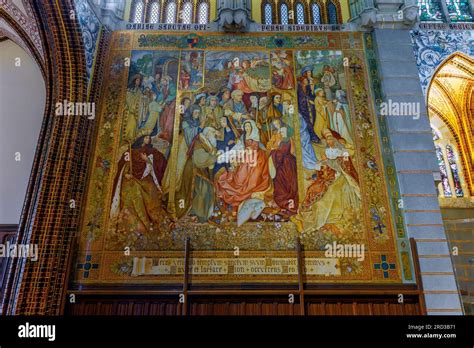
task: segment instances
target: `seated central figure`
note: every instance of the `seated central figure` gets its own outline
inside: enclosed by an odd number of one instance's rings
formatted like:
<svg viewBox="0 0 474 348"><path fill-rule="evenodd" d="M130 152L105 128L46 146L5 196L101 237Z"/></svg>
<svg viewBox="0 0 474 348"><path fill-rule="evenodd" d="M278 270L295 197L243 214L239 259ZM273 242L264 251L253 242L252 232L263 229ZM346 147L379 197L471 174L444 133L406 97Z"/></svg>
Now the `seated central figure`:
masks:
<svg viewBox="0 0 474 348"><path fill-rule="evenodd" d="M256 124L253 120L248 120L243 123L244 132L238 142L231 151L236 151L255 152L251 155L257 160L251 161L244 161L241 163L233 163L230 170L224 173L216 180L217 196L229 205L231 205L235 211L242 202L250 198L253 194L267 191L271 185L271 179L269 174L268 159L264 146L260 142L259 131Z"/></svg>

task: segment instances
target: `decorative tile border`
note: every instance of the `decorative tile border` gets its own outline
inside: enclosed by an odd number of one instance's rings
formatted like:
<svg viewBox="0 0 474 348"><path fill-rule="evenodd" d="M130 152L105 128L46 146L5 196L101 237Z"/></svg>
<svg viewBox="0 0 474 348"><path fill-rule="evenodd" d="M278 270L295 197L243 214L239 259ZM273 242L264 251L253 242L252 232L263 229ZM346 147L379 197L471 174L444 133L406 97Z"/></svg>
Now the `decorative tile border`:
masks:
<svg viewBox="0 0 474 348"><path fill-rule="evenodd" d="M387 124L386 118L379 115L379 107L383 100L383 96L377 62L375 38L372 33L364 33L364 42L368 66L369 78L372 85L373 97L375 101L376 112L381 141L383 163L385 168L386 181L390 199L390 204L393 214L396 231L396 237L403 273L402 271L404 281L409 283L415 281L411 259L411 251L402 211L400 204L401 198L399 185Z"/></svg>
<svg viewBox="0 0 474 348"><path fill-rule="evenodd" d="M437 68L442 64L445 59L455 52L462 52L474 57L474 31L467 30L463 31L459 30L449 30L445 31L433 30L426 31L420 30L413 30L411 33L413 48L422 88L425 97L432 77Z"/></svg>
<svg viewBox="0 0 474 348"><path fill-rule="evenodd" d="M87 0L74 0L77 16L77 20L81 28L85 52L86 64L87 77L90 87L90 80L93 73L93 69L97 50L97 44L102 31L102 26L95 14L90 7Z"/></svg>
<svg viewBox="0 0 474 348"><path fill-rule="evenodd" d="M34 17L32 17L32 11L28 3L24 2L23 4L28 13L28 16L23 13L11 0L0 0L0 7L8 13L25 31L28 35L43 60L44 60L44 53L42 44L38 28Z"/></svg>

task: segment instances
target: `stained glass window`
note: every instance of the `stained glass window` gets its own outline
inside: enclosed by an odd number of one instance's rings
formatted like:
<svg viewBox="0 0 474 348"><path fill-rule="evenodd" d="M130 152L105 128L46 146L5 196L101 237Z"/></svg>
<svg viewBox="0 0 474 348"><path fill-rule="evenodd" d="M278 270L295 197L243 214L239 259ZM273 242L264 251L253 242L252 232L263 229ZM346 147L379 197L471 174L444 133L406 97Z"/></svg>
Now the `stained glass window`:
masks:
<svg viewBox="0 0 474 348"><path fill-rule="evenodd" d="M327 5L329 24L336 24L338 23L337 14L337 9L335 5L331 0Z"/></svg>
<svg viewBox="0 0 474 348"><path fill-rule="evenodd" d="M159 1L155 1L151 4L150 11L149 21L154 24L159 22L160 14L160 8Z"/></svg>
<svg viewBox="0 0 474 348"><path fill-rule="evenodd" d="M463 192L460 179L457 165L456 161L456 157L454 152L451 146L447 144L446 149L446 153L448 161L449 166L451 170L452 175L454 184L454 190L457 197L463 197Z"/></svg>
<svg viewBox="0 0 474 348"><path fill-rule="evenodd" d="M198 6L198 23L201 24L207 24L209 20L209 5L207 1L202 1Z"/></svg>
<svg viewBox="0 0 474 348"><path fill-rule="evenodd" d="M436 129L432 127L431 129L432 131L433 141L439 140L441 138L440 134Z"/></svg>
<svg viewBox="0 0 474 348"><path fill-rule="evenodd" d="M450 18L451 22L469 22L473 20L472 16L470 12L469 4L468 0L446 0L447 9L449 18Z"/></svg>
<svg viewBox="0 0 474 348"><path fill-rule="evenodd" d="M166 15L165 20L166 18L166 23L169 24L175 23L176 15L176 4L174 1L170 1L167 6L166 9Z"/></svg>
<svg viewBox="0 0 474 348"><path fill-rule="evenodd" d="M297 24L305 24L305 16L304 5L300 2L299 1L296 5L296 14Z"/></svg>
<svg viewBox="0 0 474 348"><path fill-rule="evenodd" d="M423 21L443 21L444 17L441 5L439 0L418 0L420 20Z"/></svg>
<svg viewBox="0 0 474 348"><path fill-rule="evenodd" d="M133 17L132 22L135 23L141 23L143 22L144 12L144 5L143 1L139 0L134 3L133 13Z"/></svg>
<svg viewBox="0 0 474 348"><path fill-rule="evenodd" d="M441 177L441 181L443 188L445 198L446 197L451 197L452 195L451 187L450 186L445 163L443 156L442 150L440 146L436 145L436 154Z"/></svg>
<svg viewBox="0 0 474 348"><path fill-rule="evenodd" d="M320 8L318 4L314 3L312 5L312 10L313 24L321 24Z"/></svg>
<svg viewBox="0 0 474 348"><path fill-rule="evenodd" d="M288 7L286 3L282 3L280 6L280 20L281 24L286 25L290 24L289 23L289 14Z"/></svg>
<svg viewBox="0 0 474 348"><path fill-rule="evenodd" d="M192 21L192 3L189 1L188 1L183 4L182 10L180 14L180 18L183 24L190 24Z"/></svg>
<svg viewBox="0 0 474 348"><path fill-rule="evenodd" d="M264 23L267 24L273 24L272 21L273 17L273 13L272 6L271 4L267 2L264 6Z"/></svg>

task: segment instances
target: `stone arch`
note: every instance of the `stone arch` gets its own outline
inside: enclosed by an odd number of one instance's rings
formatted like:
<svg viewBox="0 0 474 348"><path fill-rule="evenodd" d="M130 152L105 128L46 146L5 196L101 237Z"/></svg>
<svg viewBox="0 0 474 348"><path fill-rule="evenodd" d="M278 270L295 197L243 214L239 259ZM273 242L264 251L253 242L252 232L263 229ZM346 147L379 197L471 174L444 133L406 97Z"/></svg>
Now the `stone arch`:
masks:
<svg viewBox="0 0 474 348"><path fill-rule="evenodd" d="M31 37L25 29L23 25L22 26L18 20L21 18L15 18L0 5L0 34L6 37L14 42L25 50L36 62L40 68L44 78L46 78L45 73L45 64L43 55L33 41ZM8 27L12 29L11 31L1 25L2 21Z"/></svg>
<svg viewBox="0 0 474 348"><path fill-rule="evenodd" d="M274 1L270 0L265 0L261 2L261 23L266 25L265 14L266 7L270 6L271 8L271 15L272 23L270 24L276 24L278 20L277 11Z"/></svg>
<svg viewBox="0 0 474 348"><path fill-rule="evenodd" d="M38 262L27 262L21 258L9 259L8 272L4 286L0 311L5 314L48 315L57 315L61 313L64 306L69 268L75 240L75 232L79 225L80 209L85 189L85 181L93 131L93 122L83 117L55 117L55 106L57 101L68 100L75 102L97 101L99 83L93 87L89 99L87 95L87 78L85 56L77 53L85 51L77 18L69 15L75 11L74 0L65 0L60 2L39 1L31 3L37 19L44 50L44 73L46 85L46 102L43 120L18 231L15 242L21 244L38 244ZM75 200L77 209L71 209L68 203L71 199Z"/></svg>
<svg viewBox="0 0 474 348"><path fill-rule="evenodd" d="M455 52L448 57L438 66L433 75L427 90L427 102L428 114L431 118L435 116L440 118L446 125L449 129L453 137L453 141L458 149L463 173L470 196L474 196L474 161L473 120L473 108L474 78L472 74L474 70L474 59L460 52Z"/></svg>

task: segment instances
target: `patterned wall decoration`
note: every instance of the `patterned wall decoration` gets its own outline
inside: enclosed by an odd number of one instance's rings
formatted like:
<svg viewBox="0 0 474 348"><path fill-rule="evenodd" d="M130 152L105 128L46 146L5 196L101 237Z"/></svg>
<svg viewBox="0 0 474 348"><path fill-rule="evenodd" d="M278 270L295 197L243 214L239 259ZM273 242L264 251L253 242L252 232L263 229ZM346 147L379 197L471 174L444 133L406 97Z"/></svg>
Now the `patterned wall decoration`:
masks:
<svg viewBox="0 0 474 348"><path fill-rule="evenodd" d="M40 36L37 23L32 10L29 2L24 0L22 2L23 7L27 13L24 12L16 5L10 0L0 0L0 9L4 10L8 15L12 17L15 22L25 31L35 47L44 62L44 54L43 47Z"/></svg>
<svg viewBox="0 0 474 348"><path fill-rule="evenodd" d="M385 116L378 114L377 120L383 154L382 158L385 169L385 173L388 184L388 190L390 198L391 208L394 215L395 228L397 232L396 237L400 259L403 266L403 279L407 282L415 282L413 269L410 263L411 255L410 245L406 231L403 215L403 210L400 204L401 200L398 178L397 178L395 166L387 123ZM380 104L384 99L381 86L379 72L377 65L376 45L373 34L367 33L363 35L369 72L369 77L372 87L372 96L375 102L376 110L380 110Z"/></svg>
<svg viewBox="0 0 474 348"><path fill-rule="evenodd" d="M16 242L22 244L37 244L39 253L37 262L31 262L24 258L10 258L8 275L5 282L5 295L0 310L3 314L46 315L60 315L67 285L68 264L72 254L81 209L71 209L68 203L73 198L78 205L83 201L85 180L88 164L88 155L91 151L94 122L84 117L55 117L55 105L58 100L87 100L87 91L85 62L82 39L76 19L69 16L74 10L72 1L34 1L35 14L44 29L45 55L50 63L45 65L45 79L48 91L44 118L33 165L23 211L18 230ZM96 87L100 81L96 81L91 91L90 97L95 98L97 94Z"/></svg>
<svg viewBox="0 0 474 348"><path fill-rule="evenodd" d="M192 283L283 283L297 280L295 238L300 237L305 249L306 281L310 283L332 282L404 283L411 261L400 256L392 213L368 78L362 33L294 34L258 34L243 36L125 32L114 32L105 71L98 135L91 170L74 279L76 284L90 285L136 283L171 284L183 280L183 240L190 236L192 249ZM364 246L364 257L326 257L327 244ZM227 47L230 39L234 49ZM236 245L240 256L234 254Z"/></svg>
<svg viewBox="0 0 474 348"><path fill-rule="evenodd" d="M97 44L102 30L102 26L98 19L86 0L75 0L75 6L77 14L77 18L82 34L85 51L86 64L87 78L89 82L92 75L97 49Z"/></svg>
<svg viewBox="0 0 474 348"><path fill-rule="evenodd" d="M436 70L447 57L456 52L462 52L474 57L474 31L464 30L448 30L448 31L434 30L428 31L416 30L411 31L413 46L422 87L425 97L432 77Z"/></svg>
<svg viewBox="0 0 474 348"><path fill-rule="evenodd" d="M8 23L2 18L0 18L0 37L6 37L8 38L17 44L21 47L32 56L34 57L33 51L32 53L26 42L22 40L22 39L12 27L8 25Z"/></svg>

